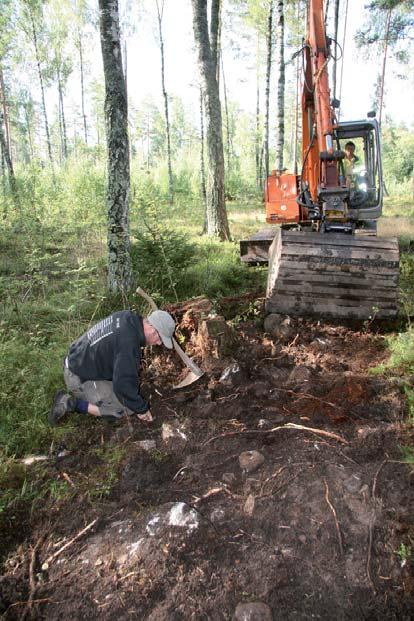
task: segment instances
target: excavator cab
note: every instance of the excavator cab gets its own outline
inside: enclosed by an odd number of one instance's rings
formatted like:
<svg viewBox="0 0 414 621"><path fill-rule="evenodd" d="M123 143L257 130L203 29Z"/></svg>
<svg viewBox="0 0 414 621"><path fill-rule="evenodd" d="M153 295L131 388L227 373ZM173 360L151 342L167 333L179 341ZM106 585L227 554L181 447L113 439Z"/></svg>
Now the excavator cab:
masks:
<svg viewBox="0 0 414 621"><path fill-rule="evenodd" d="M335 136L338 149L346 153L346 144L355 144L354 159L352 165L346 157L339 162L341 184L346 185L349 189L348 205L350 218L356 226L363 226L365 222L375 220L380 217L382 211L383 189L379 127L375 118L362 121L341 122L335 130Z"/></svg>

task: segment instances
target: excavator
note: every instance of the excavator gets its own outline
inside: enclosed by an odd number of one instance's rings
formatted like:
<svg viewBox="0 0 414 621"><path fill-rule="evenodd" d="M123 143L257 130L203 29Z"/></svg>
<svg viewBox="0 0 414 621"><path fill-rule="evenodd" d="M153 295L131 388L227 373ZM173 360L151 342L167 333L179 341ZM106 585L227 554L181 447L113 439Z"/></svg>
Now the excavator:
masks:
<svg viewBox="0 0 414 621"><path fill-rule="evenodd" d="M260 233L250 240L240 242L241 260L247 263L258 263L268 260L269 267L265 307L267 312L293 315L359 319L393 317L397 315L397 292L399 265L398 239L377 237L377 221L382 212L383 188L379 125L373 113L366 120L338 122L336 111L339 107L338 100L331 100L327 64L332 55L331 48L333 42L325 33L324 0L308 0L307 33L303 48L304 68L301 104L302 110L302 160L299 174L273 170L267 179L265 190L266 223L278 226L269 237L268 232Z"/></svg>

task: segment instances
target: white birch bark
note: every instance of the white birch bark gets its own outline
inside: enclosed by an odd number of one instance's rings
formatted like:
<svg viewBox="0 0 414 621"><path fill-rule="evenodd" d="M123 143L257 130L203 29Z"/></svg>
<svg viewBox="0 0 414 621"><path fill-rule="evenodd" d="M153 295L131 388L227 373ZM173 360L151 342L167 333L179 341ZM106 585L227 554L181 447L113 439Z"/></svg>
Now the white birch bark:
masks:
<svg viewBox="0 0 414 621"><path fill-rule="evenodd" d="M129 221L130 169L126 90L122 65L119 24L118 0L99 0L101 42L105 81L105 112L108 164L107 206L108 212L108 288L111 293L117 293L126 294L131 285L131 271Z"/></svg>

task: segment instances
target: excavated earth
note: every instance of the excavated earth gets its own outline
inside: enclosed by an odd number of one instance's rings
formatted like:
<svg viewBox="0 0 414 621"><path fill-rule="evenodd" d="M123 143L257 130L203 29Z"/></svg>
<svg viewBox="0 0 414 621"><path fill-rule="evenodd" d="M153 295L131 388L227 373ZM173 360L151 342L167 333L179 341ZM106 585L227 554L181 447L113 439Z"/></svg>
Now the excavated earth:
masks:
<svg viewBox="0 0 414 621"><path fill-rule="evenodd" d="M401 459L401 445L413 442L403 424L407 408L398 382L368 372L387 357L383 336L368 330L301 320L286 321L278 337L265 332L257 305L249 304L254 316L247 321L240 314L225 342L209 341L204 333L196 337L202 311L189 305L173 308L187 342L186 347L207 372L198 383L175 393L171 388L179 379L175 354L148 351L143 372L143 390L150 394L155 420L151 427L126 422L116 427L93 421L83 435L84 420L79 419L79 440L50 468L50 477L65 476L74 487L71 499L37 506L6 538L0 604L5 619L119 619L177 620L412 619L414 597L413 562L398 552L413 539L413 472ZM95 448L109 446L123 450L109 493L97 498L78 491L101 465ZM230 302L221 312L234 318L235 310ZM155 448L144 450L141 440L154 440Z"/></svg>

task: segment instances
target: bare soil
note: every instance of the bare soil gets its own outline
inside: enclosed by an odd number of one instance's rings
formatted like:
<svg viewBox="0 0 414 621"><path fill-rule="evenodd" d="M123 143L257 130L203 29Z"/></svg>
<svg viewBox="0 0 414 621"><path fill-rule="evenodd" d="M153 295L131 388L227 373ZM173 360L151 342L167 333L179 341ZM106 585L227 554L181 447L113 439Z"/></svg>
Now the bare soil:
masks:
<svg viewBox="0 0 414 621"><path fill-rule="evenodd" d="M383 335L343 326L293 319L283 339L273 339L262 331L260 318L236 324L231 349L224 358L203 348L203 361L196 338L186 345L208 372L201 381L178 393L170 389L179 380L175 355L162 352L148 355L143 375L144 390L150 392L155 421L151 427L125 422L117 427L95 423L82 434L83 419L79 419L79 442L70 446L70 455L55 462L49 476L67 475L74 486L72 499L48 504L20 517L18 526L10 524L0 586L0 607L5 619L144 619L160 621L233 619L238 602L263 602L269 606L275 619L412 619L414 579L412 562L396 552L413 537L413 475L401 458L400 445L411 442L404 424L405 404L398 382L369 374L368 369L386 358ZM93 449L108 445L122 449L122 458L108 493L97 500L84 492L84 481L103 465ZM242 471L238 456L245 451L259 451L264 462L253 472ZM184 334L197 327L198 315L175 310ZM165 444L161 437L163 422L180 428L182 436ZM224 369L235 362L240 369L226 381L219 381ZM147 453L138 443L145 439L155 439L157 449ZM59 550L95 520L91 527L59 554ZM174 511L182 515L180 524L171 519Z"/></svg>

